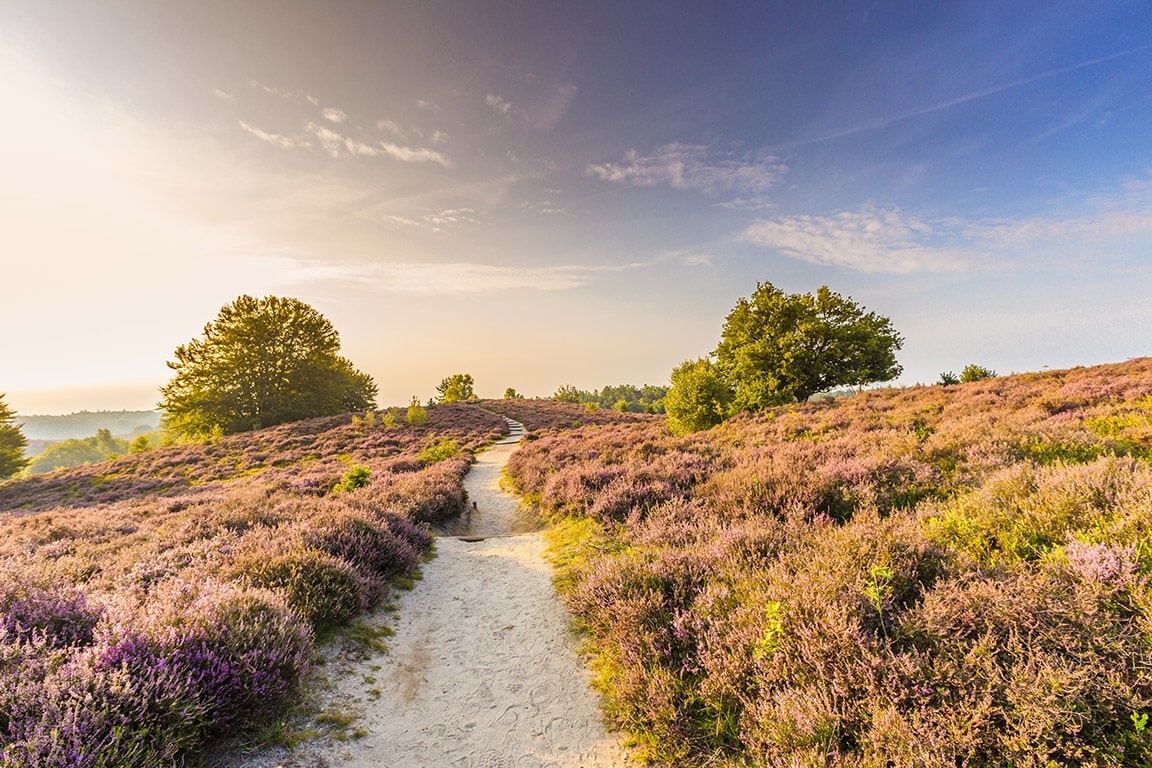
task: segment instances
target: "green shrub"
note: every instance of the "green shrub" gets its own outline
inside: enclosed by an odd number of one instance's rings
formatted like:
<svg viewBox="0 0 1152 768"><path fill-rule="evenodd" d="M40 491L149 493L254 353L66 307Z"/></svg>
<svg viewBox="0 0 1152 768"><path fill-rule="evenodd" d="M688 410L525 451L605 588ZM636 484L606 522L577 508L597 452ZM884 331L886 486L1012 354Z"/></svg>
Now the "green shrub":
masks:
<svg viewBox="0 0 1152 768"><path fill-rule="evenodd" d="M959 383L968 383L998 376L995 371L976 364L970 364L965 366L960 375L959 379Z"/></svg>
<svg viewBox="0 0 1152 768"><path fill-rule="evenodd" d="M460 454L461 448L455 439L449 438L444 438L424 448L418 455L420 459L424 461L426 465L431 465Z"/></svg>
<svg viewBox="0 0 1152 768"><path fill-rule="evenodd" d="M409 424L413 426L421 426L426 424L428 418L427 411L418 401L414 396L411 402L407 409L405 420Z"/></svg>
<svg viewBox="0 0 1152 768"><path fill-rule="evenodd" d="M343 475L341 479L333 488L333 492L345 492L354 490L367 485L371 471L369 467L361 465L354 465L348 472Z"/></svg>

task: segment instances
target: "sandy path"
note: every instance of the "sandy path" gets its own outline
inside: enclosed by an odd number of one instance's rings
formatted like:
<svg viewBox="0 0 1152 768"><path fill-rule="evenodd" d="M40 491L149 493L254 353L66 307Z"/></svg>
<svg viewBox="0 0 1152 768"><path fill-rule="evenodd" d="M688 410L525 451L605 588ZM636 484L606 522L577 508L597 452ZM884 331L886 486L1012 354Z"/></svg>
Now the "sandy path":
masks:
<svg viewBox="0 0 1152 768"><path fill-rule="evenodd" d="M568 616L552 590L550 568L542 558L543 544L540 533L509 534L518 527L518 498L499 489L499 473L516 446L520 425L515 436L482 453L464 481L470 499L476 502L470 529L460 533L479 542L446 536L437 539L437 557L423 567L424 578L400 597L395 636L389 642L390 651L355 664L336 684L335 699L362 715L356 725L368 732L364 737L335 746L306 748L319 765L359 768L618 768L628 763L617 737L606 732L598 710L598 701L568 630Z"/></svg>

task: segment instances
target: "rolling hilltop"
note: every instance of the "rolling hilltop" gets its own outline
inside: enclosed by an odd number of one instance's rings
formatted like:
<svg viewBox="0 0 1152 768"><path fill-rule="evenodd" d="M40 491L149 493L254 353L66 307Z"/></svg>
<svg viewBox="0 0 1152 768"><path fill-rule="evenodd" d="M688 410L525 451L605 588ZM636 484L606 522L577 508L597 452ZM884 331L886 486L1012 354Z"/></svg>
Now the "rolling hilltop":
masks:
<svg viewBox="0 0 1152 768"><path fill-rule="evenodd" d="M1123 364L989 379L965 385L872 391L831 403L785 406L677 439L655 421L543 432L511 458L508 473L556 524L554 557L567 604L588 636L612 721L633 735L649 758L677 765L959 766L1148 765L1152 756L1147 720L1152 708L1152 516L1152 359Z"/></svg>
<svg viewBox="0 0 1152 768"><path fill-rule="evenodd" d="M624 414L548 400L503 400L432 407L426 424L408 424L400 412L316 419L0 484L0 714L0 765L174 765L224 734L265 724L293 700L306 677L316 642L385 598L390 584L412 575L432 540L426 527L460 513L467 503L460 484L474 451L505 432L497 411L526 424L529 434L508 465L508 477L551 522L559 588L588 641L611 722L628 732L651 761L680 765L958 766L1147 765L1152 757L1146 717L1152 710L1152 522L1152 359L1115 365L994 378L963 385L882 390L736 417L710 430L673 438L660 415Z"/></svg>

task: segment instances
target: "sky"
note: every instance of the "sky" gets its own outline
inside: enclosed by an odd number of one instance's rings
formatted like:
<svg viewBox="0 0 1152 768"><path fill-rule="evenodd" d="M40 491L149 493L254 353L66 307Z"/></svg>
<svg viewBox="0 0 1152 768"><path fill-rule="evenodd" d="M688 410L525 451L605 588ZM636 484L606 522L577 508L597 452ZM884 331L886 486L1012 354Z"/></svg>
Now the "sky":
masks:
<svg viewBox="0 0 1152 768"><path fill-rule="evenodd" d="M664 384L674 366L714 350L729 310L763 281L797 294L826 286L890 320L903 337L901 385L929 383L972 362L1005 373L1115 362L1152 353L1152 2L699 2L306 0L0 0L0 392L19 414L154 408L177 346L199 336L221 307L243 294L294 296L322 312L341 334L342 353L376 380L382 407L431 397L443 377L467 371L482 397L551 395L560 385Z"/></svg>

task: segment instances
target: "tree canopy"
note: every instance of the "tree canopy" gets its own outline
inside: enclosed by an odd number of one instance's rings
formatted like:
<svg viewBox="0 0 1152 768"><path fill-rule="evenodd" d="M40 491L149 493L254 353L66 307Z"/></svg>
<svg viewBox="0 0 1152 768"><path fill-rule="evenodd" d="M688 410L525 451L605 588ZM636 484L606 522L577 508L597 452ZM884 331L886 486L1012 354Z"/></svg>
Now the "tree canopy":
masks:
<svg viewBox="0 0 1152 768"><path fill-rule="evenodd" d="M627 412L646 413L664 413L664 400L669 387L649 385L638 386L626 384L605 387L590 391L581 390L573 385L568 384L560 386L552 396L554 400L575 403Z"/></svg>
<svg viewBox="0 0 1152 768"><path fill-rule="evenodd" d="M130 444L128 440L113 437L109 429L99 429L95 436L79 439L69 439L49 446L41 453L33 458L29 466L29 473L34 474L47 472L63 468L79 466L91 463L97 463L121 456L129 452Z"/></svg>
<svg viewBox="0 0 1152 768"><path fill-rule="evenodd" d="M842 385L856 386L894 378L903 370L894 357L904 341L886 318L869 311L823 286L814 294L788 294L767 282L758 284L750 299L741 298L727 317L715 355L717 371L733 389L733 407L737 410L757 410L798 400L803 401L818 392Z"/></svg>
<svg viewBox="0 0 1152 768"><path fill-rule="evenodd" d="M668 417L668 426L674 435L681 435L709 428L722 422L726 416L730 397L729 388L720 377L715 367L707 357L693 361L689 359L672 371L671 386L664 400L664 404Z"/></svg>
<svg viewBox="0 0 1152 768"><path fill-rule="evenodd" d="M24 456L24 450L27 444L20 425L15 422L15 414L3 400L4 395L0 394L0 480L8 479L23 470L29 464L29 459Z"/></svg>
<svg viewBox="0 0 1152 768"><path fill-rule="evenodd" d="M355 369L349 361L339 355L339 335L330 322L313 308L297 299L272 296L260 298L244 295L222 308L214 322L207 323L201 337L175 349L176 362L167 362L176 375L161 389L165 428L184 437L196 439L219 433L229 434L314 417L375 408L376 387L371 377Z"/></svg>
<svg viewBox="0 0 1152 768"><path fill-rule="evenodd" d="M437 401L441 403L455 402L476 399L474 391L474 379L469 373L460 373L444 378L437 387L438 396Z"/></svg>
<svg viewBox="0 0 1152 768"><path fill-rule="evenodd" d="M997 376L996 371L973 363L965 366L962 371L957 383L968 383L982 380L988 378L993 378Z"/></svg>

